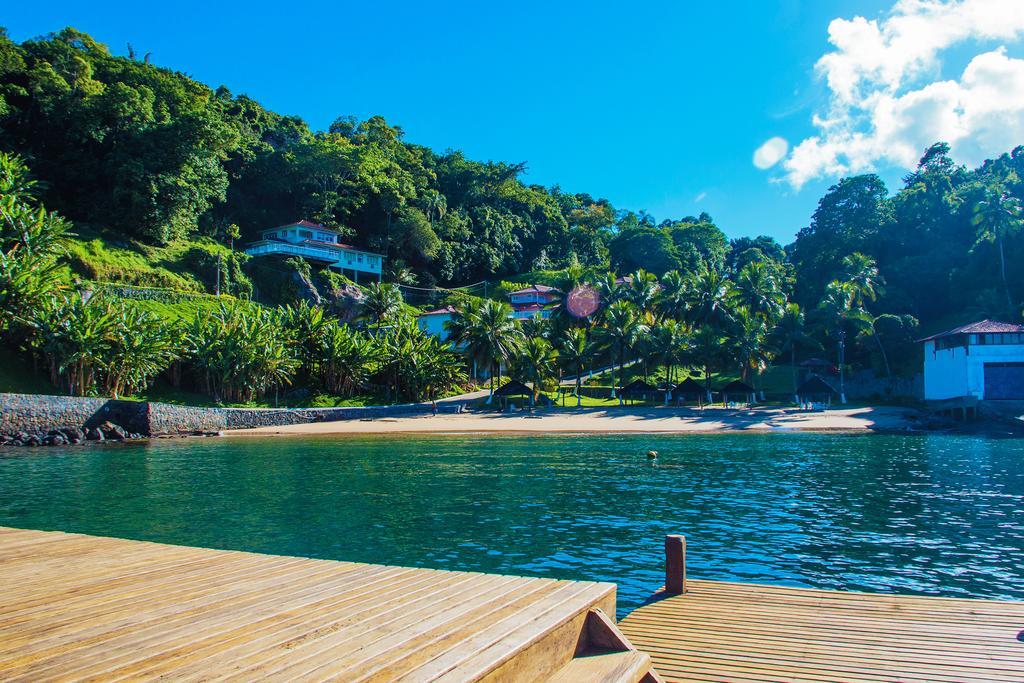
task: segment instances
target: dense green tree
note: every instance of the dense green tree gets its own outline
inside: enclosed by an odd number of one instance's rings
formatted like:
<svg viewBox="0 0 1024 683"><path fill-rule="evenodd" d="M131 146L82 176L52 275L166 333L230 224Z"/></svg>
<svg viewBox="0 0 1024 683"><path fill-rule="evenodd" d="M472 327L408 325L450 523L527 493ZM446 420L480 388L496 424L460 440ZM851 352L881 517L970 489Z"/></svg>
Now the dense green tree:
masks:
<svg viewBox="0 0 1024 683"><path fill-rule="evenodd" d="M609 245L611 267L619 272L630 272L643 268L658 276L678 267L679 263L674 243L664 230L649 225L642 225L634 227L629 227L618 233Z"/></svg>
<svg viewBox="0 0 1024 683"><path fill-rule="evenodd" d="M68 223L56 214L48 212L34 201L38 185L30 176L27 168L20 159L0 152L0 340L5 336L15 337L14 328L24 330L33 316L64 284L61 279L59 258L64 254L66 245L71 236Z"/></svg>
<svg viewBox="0 0 1024 683"><path fill-rule="evenodd" d="M796 269L797 277L796 300L803 305L813 305L821 298L828 283L837 276L844 257L853 252L861 252L872 256L872 246L880 235L887 231L892 221L892 209L884 182L876 175L870 174L845 178L831 187L820 201L809 226L801 230L790 250L790 257Z"/></svg>

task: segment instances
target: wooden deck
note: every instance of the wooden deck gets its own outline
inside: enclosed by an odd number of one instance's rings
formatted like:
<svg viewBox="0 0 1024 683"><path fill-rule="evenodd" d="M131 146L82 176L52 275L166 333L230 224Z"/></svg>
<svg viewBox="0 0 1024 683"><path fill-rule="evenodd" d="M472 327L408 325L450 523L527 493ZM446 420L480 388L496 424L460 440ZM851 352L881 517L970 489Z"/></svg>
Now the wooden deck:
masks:
<svg viewBox="0 0 1024 683"><path fill-rule="evenodd" d="M652 656L655 670L667 681L779 681L817 683L832 681L929 681L941 683L988 683L998 681L1024 681L1024 643L1016 639L1024 627L1024 603L854 593L747 584L689 580L686 593L658 600L634 610L618 626L634 645Z"/></svg>
<svg viewBox="0 0 1024 683"><path fill-rule="evenodd" d="M301 680L506 681L581 680L573 672L588 671L587 679L617 681L654 680L648 656L629 647L606 615L615 615L615 585L384 566L183 547L72 534L0 528L0 681L197 679L210 680Z"/></svg>

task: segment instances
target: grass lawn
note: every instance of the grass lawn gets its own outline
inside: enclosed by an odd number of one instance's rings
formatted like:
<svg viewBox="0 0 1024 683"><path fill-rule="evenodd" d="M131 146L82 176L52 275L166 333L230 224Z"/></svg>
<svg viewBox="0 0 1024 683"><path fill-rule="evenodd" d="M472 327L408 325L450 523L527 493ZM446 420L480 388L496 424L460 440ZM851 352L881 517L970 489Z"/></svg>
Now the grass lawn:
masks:
<svg viewBox="0 0 1024 683"><path fill-rule="evenodd" d="M768 368L758 379L752 373L747 382L768 394L791 394L793 390L792 365L776 365ZM601 386L610 387L618 375L613 369L600 374L595 374L593 379L584 381L584 385L594 387ZM639 363L622 369L622 386L638 379L644 379L643 368ZM738 371L731 373L711 373L711 385L713 390L740 378ZM664 382L666 375L664 367L649 371L647 382L653 385ZM687 376L685 372L676 372L676 382L680 381ZM704 385L703 376L698 373L692 373L697 381Z"/></svg>

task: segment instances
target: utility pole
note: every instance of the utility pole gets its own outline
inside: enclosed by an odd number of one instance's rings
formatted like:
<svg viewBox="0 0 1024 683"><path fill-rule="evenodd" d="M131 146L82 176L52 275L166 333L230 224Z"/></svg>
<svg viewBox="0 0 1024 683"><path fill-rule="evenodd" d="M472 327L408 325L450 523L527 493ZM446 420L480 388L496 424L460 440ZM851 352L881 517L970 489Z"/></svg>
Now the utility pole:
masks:
<svg viewBox="0 0 1024 683"><path fill-rule="evenodd" d="M217 261L216 284L215 291L217 296L219 297L221 292L221 277L222 259L222 255L218 253Z"/></svg>

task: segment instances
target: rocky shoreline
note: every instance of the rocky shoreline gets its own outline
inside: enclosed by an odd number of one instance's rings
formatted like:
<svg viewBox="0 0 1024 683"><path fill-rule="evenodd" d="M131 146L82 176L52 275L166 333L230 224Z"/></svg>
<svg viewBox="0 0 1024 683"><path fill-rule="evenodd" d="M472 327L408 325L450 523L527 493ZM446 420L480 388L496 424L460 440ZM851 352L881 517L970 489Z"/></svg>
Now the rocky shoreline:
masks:
<svg viewBox="0 0 1024 683"><path fill-rule="evenodd" d="M105 421L99 425L91 427L84 426L72 428L52 429L45 432L34 432L23 431L7 434L0 434L0 446L24 446L28 447L73 445L90 441L102 442L107 441L134 441L149 438L136 432L129 432L121 426L109 421Z"/></svg>
<svg viewBox="0 0 1024 683"><path fill-rule="evenodd" d="M72 445L92 441L129 441L160 437L214 436L226 431L262 427L377 418L432 413L435 408L429 403L358 407L314 408L233 408L190 406L155 402L141 402L101 398L0 393L0 446ZM451 403L437 406L438 412L456 412L462 406Z"/></svg>

